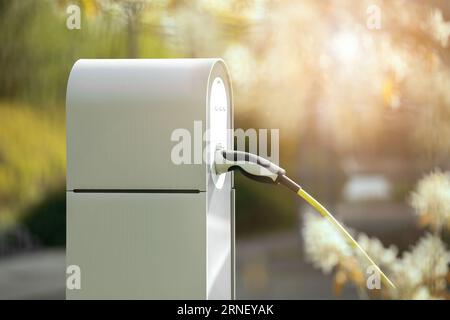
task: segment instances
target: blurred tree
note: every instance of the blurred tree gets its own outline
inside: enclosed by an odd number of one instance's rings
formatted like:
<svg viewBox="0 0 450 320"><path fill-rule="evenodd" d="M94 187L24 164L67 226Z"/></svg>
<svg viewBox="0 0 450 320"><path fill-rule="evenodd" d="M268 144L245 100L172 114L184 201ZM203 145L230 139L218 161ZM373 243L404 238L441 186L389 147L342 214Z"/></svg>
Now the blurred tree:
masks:
<svg viewBox="0 0 450 320"><path fill-rule="evenodd" d="M123 50L124 34L120 28L113 28L113 17L109 15L96 15L91 9L85 10L86 1L74 1L82 7L82 26L80 30L67 30L66 25L66 6L63 1L40 1L30 0L16 1L0 0L2 8L0 23L1 30L0 37L1 46L0 55L0 69L3 73L0 77L0 99L9 99L20 100L37 105L50 107L56 104L61 105L65 97L66 81L72 65L79 58L93 58L97 57L108 58L125 56L125 50ZM83 14L87 12L92 12L92 14Z"/></svg>
<svg viewBox="0 0 450 320"><path fill-rule="evenodd" d="M19 215L25 208L39 200L48 190L63 184L65 177L65 148L64 117L62 113L53 111L51 117L46 116L34 109L24 105L0 103L0 228L6 225L17 222Z"/></svg>

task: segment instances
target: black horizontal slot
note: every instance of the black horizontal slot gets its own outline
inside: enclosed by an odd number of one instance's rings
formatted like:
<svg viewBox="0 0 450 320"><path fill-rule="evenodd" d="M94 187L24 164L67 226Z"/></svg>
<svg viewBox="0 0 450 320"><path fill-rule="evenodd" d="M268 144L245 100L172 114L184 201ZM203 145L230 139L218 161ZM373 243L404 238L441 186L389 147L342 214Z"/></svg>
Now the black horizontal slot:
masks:
<svg viewBox="0 0 450 320"><path fill-rule="evenodd" d="M78 193L167 193L169 194L174 193L178 194L185 193L200 193L200 190L190 189L74 189L73 192Z"/></svg>

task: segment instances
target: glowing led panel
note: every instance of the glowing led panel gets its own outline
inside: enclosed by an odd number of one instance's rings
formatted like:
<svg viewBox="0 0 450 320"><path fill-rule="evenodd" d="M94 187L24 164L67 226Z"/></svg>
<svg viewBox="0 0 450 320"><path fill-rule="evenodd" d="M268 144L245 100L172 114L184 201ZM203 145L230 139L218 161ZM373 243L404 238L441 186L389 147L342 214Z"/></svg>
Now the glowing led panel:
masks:
<svg viewBox="0 0 450 320"><path fill-rule="evenodd" d="M228 115L227 111L228 107L228 98L226 89L223 81L220 77L216 77L213 82L211 87L210 94L209 117L210 121L209 126L210 129L209 134L209 163L211 170L214 183L217 188L222 188L225 179L225 175L216 176L213 166L214 160L214 153L218 144L225 148L229 148L228 138L227 140L228 134L227 126L228 120Z"/></svg>

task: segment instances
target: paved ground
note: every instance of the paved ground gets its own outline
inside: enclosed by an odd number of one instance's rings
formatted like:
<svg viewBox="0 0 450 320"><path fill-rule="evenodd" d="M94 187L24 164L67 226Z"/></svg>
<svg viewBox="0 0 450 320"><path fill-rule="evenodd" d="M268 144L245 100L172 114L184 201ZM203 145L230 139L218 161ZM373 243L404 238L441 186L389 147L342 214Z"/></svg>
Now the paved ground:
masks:
<svg viewBox="0 0 450 320"><path fill-rule="evenodd" d="M64 299L65 295L64 287L65 281L65 252L62 250L49 250L36 252L20 254L0 260L0 299Z"/></svg>
<svg viewBox="0 0 450 320"><path fill-rule="evenodd" d="M356 291L350 286L346 287L340 297L334 296L332 292L332 277L323 275L320 271L313 268L305 259L302 253L302 247L300 235L295 229L290 232L285 232L263 237L258 237L238 241L236 249L237 253L236 258L237 283L236 294L238 299L357 299Z"/></svg>
<svg viewBox="0 0 450 320"><path fill-rule="evenodd" d="M236 251L236 261L237 283L236 293L238 299L336 299L332 292L332 277L324 275L309 264L303 255L301 239L298 227L293 230L275 234L259 236L250 238L238 239ZM65 269L65 254L63 250L49 250L17 255L6 258L0 259L0 299L64 299ZM384 204L377 206L373 204L357 206L341 204L336 208L336 212L350 226L377 236L382 237L386 244L394 242L406 246L412 243L417 234L415 226L416 222L406 205ZM351 287L346 287L340 299L354 299L358 298L355 290Z"/></svg>
<svg viewBox="0 0 450 320"><path fill-rule="evenodd" d="M301 248L298 234L290 232L238 241L237 251L237 297L241 299L305 299L314 298L331 299L335 298L331 292L331 278L324 276L306 263L301 255ZM0 260L0 299L64 299L65 267L65 254L63 250L52 250L17 255ZM356 298L354 292L350 289L344 292L343 298Z"/></svg>

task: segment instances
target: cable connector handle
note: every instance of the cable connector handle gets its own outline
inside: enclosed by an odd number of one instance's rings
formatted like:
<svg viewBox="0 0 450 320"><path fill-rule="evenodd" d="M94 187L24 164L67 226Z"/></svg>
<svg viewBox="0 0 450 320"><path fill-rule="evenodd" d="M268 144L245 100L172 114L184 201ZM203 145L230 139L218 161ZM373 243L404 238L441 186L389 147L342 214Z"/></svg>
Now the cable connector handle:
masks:
<svg viewBox="0 0 450 320"><path fill-rule="evenodd" d="M250 153L239 151L229 150L225 150L219 147L215 151L215 159L214 168L217 174L219 175L230 171L237 170L250 179L265 183L274 184L278 184L280 177L286 174L286 171L268 160L256 155Z"/></svg>

